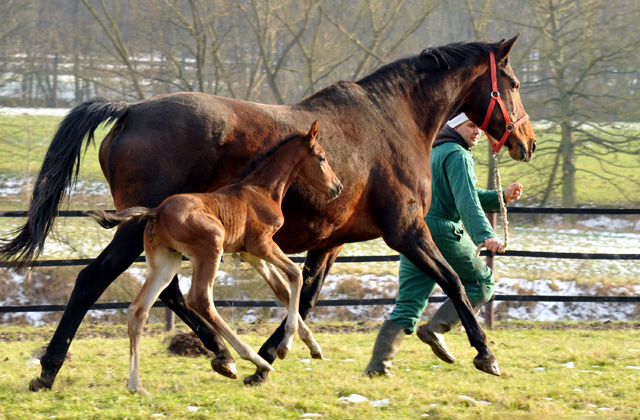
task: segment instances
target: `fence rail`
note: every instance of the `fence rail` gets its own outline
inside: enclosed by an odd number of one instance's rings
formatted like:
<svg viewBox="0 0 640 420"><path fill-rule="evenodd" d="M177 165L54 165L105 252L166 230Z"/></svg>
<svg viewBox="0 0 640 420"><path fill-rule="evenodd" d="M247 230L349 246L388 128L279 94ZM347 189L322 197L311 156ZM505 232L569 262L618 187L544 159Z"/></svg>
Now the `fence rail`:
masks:
<svg viewBox="0 0 640 420"><path fill-rule="evenodd" d="M608 303L640 303L640 296L569 296L547 295L495 295L493 300L497 301L538 302L585 302ZM528 251L507 251L502 254L496 254L483 249L481 256L541 258L603 260L640 260L640 254L586 253L550 252ZM609 215L640 215L640 209L586 208L536 208L514 207L509 209L509 213L516 214L565 214L588 215L598 214ZM319 300L315 306L356 306L389 305L395 304L395 299L344 299L340 300ZM6 306L0 307L0 313L65 311L66 305L25 305L21 306ZM275 301L256 301L252 300L242 301L219 300L214 303L219 307L235 307L239 308L254 307L283 307L282 303ZM387 262L394 262L399 260L399 255L384 255L380 256L343 256L336 259L336 263ZM51 267L89 265L94 259L59 259L34 261L30 266L37 267ZM110 303L95 303L90 310L126 309L131 302L114 302ZM23 211L0 211L0 217L27 217L29 212ZM85 211L72 210L59 212L59 217L86 217ZM430 302L443 302L447 296L431 296ZM304 262L304 257L292 256L293 261L299 263ZM156 302L153 307L167 307L163 302ZM11 267L11 262L2 262L0 267ZM135 262L146 262L143 256L138 258Z"/></svg>

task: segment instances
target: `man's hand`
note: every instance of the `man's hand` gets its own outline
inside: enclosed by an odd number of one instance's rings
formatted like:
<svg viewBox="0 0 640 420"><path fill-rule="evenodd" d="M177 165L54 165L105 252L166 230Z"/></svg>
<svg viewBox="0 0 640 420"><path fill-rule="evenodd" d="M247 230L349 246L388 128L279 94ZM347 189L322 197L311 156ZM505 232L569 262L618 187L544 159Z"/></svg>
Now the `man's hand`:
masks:
<svg viewBox="0 0 640 420"><path fill-rule="evenodd" d="M484 241L485 245L486 248L490 251L500 253L504 253L504 245L498 238L494 237L490 238L489 238Z"/></svg>
<svg viewBox="0 0 640 420"><path fill-rule="evenodd" d="M523 186L519 183L512 183L504 190L504 194L505 202L508 203L514 200L519 200L521 197L523 190Z"/></svg>

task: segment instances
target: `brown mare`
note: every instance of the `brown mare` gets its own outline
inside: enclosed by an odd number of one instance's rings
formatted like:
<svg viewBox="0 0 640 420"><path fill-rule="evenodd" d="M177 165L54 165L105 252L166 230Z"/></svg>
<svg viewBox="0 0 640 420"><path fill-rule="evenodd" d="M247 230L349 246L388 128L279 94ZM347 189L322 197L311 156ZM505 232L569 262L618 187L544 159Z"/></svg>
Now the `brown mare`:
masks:
<svg viewBox="0 0 640 420"><path fill-rule="evenodd" d="M272 370L271 364L263 359L234 332L217 313L213 299L214 281L223 252L249 254L274 265L285 273L289 281L290 291L285 283L270 284L277 296L288 308L289 314L284 337L278 348L278 356L283 359L289 351L299 323L301 338L320 359L322 352L298 312L302 273L299 267L282 252L272 238L284 222L280 204L286 192L297 176L332 200L339 196L343 187L329 165L322 147L317 143L318 121L314 121L308 134L299 136L279 146L250 173L239 182L228 185L212 193L196 194L178 194L165 199L160 206L154 209L135 207L124 210L114 216L102 211L89 212L103 227L110 228L133 219L147 219L144 237L144 248L149 268L146 280L139 294L129 307L130 364L129 391L150 395L142 386L139 373L140 355L140 337L150 309L162 291L179 271L183 255L187 256L193 265L192 283L187 298L187 304L228 341L243 359L253 362L261 373Z"/></svg>
<svg viewBox="0 0 640 420"><path fill-rule="evenodd" d="M290 133L303 131L317 118L324 126L319 140L332 159L332 167L345 186L340 197L329 203L302 182L293 183L282 203L285 224L273 238L286 254L308 251L303 272L305 284L301 293L300 310L303 320L314 306L328 271L345 243L382 237L389 247L403 254L437 282L454 303L472 346L479 351L473 362L480 370L498 374L497 362L487 344L486 336L474 315L459 278L436 249L424 219L431 199L429 162L432 141L454 111L464 111L475 124L483 125L489 106L493 104L491 66L496 64L496 86L507 110L492 106L484 127L491 136L500 140L507 129L505 114L514 122L526 114L518 92L519 84L508 59L517 36L507 41L455 43L427 49L422 53L395 61L356 82L338 82L299 102L287 105L265 105L198 93L177 93L130 104L97 98L79 105L64 119L48 150L34 191L28 219L15 238L0 248L1 258L25 265L37 257L52 226L65 190L72 184L86 136L90 143L94 130L103 122L116 122L100 146L100 161L118 211L133 206L155 207L165 198L176 193L213 191L237 178L241 167L254 155ZM59 325L41 361L42 375L29 383L32 391L51 387L73 337L87 311L109 285L142 253L144 223L132 221L121 224L108 247L80 273ZM159 297L199 335L206 347L216 353L215 367L234 362L222 340L185 305L176 277ZM512 130L505 140L511 158L529 162L536 147L534 132L528 120ZM267 362L273 362L285 329L282 324L258 351ZM259 371L244 380L246 384L266 382L268 373Z"/></svg>

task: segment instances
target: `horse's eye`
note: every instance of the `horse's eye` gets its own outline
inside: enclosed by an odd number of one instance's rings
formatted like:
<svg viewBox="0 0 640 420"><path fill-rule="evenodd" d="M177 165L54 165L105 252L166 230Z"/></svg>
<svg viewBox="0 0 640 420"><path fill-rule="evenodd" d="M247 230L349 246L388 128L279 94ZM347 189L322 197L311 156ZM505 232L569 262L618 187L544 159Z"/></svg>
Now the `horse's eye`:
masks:
<svg viewBox="0 0 640 420"><path fill-rule="evenodd" d="M519 89L519 83L515 82L513 82L512 85L512 89L517 90Z"/></svg>
<svg viewBox="0 0 640 420"><path fill-rule="evenodd" d="M320 155L319 157L318 155L318 160L322 163L326 162L326 158L322 155Z"/></svg>

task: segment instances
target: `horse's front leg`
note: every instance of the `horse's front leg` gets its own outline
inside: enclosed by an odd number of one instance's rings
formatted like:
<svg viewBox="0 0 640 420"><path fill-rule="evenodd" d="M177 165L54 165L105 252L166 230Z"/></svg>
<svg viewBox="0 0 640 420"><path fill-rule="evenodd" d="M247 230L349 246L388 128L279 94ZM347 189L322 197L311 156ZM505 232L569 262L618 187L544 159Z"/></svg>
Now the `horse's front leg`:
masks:
<svg viewBox="0 0 640 420"><path fill-rule="evenodd" d="M326 277L330 269L343 248L343 244L335 247L308 251L306 257L303 272L303 284L300 296L300 302L299 313L304 321L315 305ZM273 362L276 358L276 349L284 335L284 327L287 320L286 317L275 331L267 340L260 349L258 354L268 361ZM268 380L268 372L262 372L257 369L254 374L244 378L245 385L260 385Z"/></svg>
<svg viewBox="0 0 640 420"><path fill-rule="evenodd" d="M414 265L436 281L443 291L451 300L459 315L461 322L467 333L470 344L479 352L474 361L476 368L485 372L499 376L500 372L496 358L488 347L486 335L477 320L459 277L446 261L433 241L427 226L423 219L417 218L403 227L384 226L383 231L383 238L390 247L406 256Z"/></svg>

